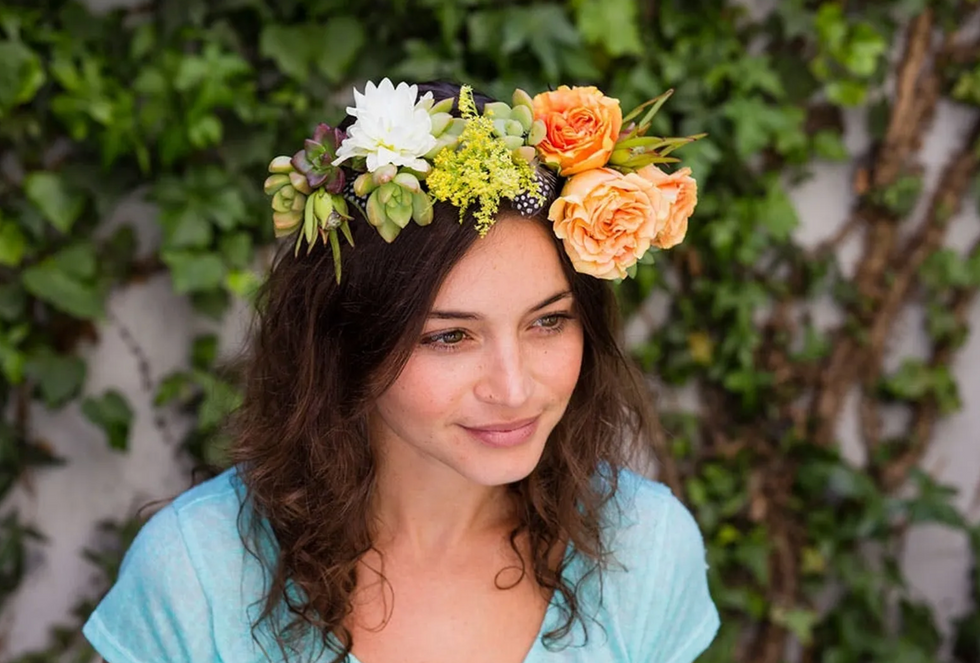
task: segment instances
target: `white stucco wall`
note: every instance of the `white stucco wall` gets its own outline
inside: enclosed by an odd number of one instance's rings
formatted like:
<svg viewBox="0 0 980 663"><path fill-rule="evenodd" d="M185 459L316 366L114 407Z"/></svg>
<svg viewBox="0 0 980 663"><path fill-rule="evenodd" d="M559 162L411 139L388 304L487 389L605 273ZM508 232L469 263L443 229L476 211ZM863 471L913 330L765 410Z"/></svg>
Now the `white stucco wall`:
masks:
<svg viewBox="0 0 980 663"><path fill-rule="evenodd" d="M153 499L175 495L187 486L184 472L175 459L175 450L154 425L150 393L143 391L135 359L121 341L118 325L103 325L99 344L87 349L90 359L86 392L97 394L112 386L127 394L137 415L128 454L110 452L100 431L87 422L75 405L53 415L39 408L32 413L37 435L49 441L57 453L69 461L66 467L37 471L12 499L26 519L55 538L38 550L29 576L9 609L0 617L0 661L46 644L49 626L67 619L68 608L87 591L93 570L80 556L81 549L94 543L95 523ZM939 424L935 443L923 464L934 476L961 489L956 504L974 520L980 517L980 446L977 442L980 417L980 334L974 334L960 353L956 366L963 404L962 410ZM153 381L184 365L191 338L203 329L184 301L172 293L166 275L112 294L108 310L147 350ZM912 532L905 555L905 569L916 591L935 606L942 623L968 609L965 540L943 528L921 527ZM833 234L851 207L851 165L817 164L813 179L795 190L793 196L803 221L796 236L811 245ZM921 154L928 169L926 199L934 186L940 165L962 142L969 113L966 108L943 104ZM910 313L898 326L889 361L923 352L924 341L917 312ZM947 243L950 247L967 247L980 231L977 205L973 202L955 219ZM117 212L118 219L134 221L144 230L142 237L147 246L156 241L150 208L133 202ZM860 462L855 435L857 428L856 403L852 397L839 429L851 457ZM860 113L848 114L847 144L853 155L864 152L868 142ZM245 316L240 310L221 327L224 351L233 352L242 338ZM844 265L853 267L861 239L855 237L840 252ZM170 415L167 423L175 440L180 436L184 423ZM974 307L970 325L980 330L980 308ZM828 308L821 316L831 321L836 314Z"/></svg>

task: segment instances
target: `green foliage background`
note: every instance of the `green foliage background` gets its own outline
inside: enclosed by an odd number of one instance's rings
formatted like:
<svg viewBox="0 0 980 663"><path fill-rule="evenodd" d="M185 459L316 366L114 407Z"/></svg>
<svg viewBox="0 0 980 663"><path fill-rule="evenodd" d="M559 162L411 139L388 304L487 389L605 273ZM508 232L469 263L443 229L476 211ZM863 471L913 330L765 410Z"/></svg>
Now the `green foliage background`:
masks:
<svg viewBox="0 0 980 663"><path fill-rule="evenodd" d="M969 332L965 321L980 281L980 249L942 249L948 220L971 198L977 172L980 113L945 169L923 219L909 216L922 194L919 142L940 98L980 107L980 45L956 32L977 10L976 0L782 1L761 18L726 0L579 0L559 1L419 0L355 3L338 0L157 0L96 15L75 1L15 1L0 5L0 400L0 500L33 468L59 463L33 432L28 405L35 400L55 409L81 397L87 368L77 349L106 319L106 295L162 270L203 316L221 317L234 297L248 297L258 279L256 253L272 241L270 213L260 186L271 155L293 152L318 121L339 121L349 88L368 79L455 79L505 98L515 86L534 92L559 84L597 84L628 108L669 88L676 90L654 129L666 135L710 134L681 153L700 181L701 200L686 243L618 288L628 314L653 292L669 300L669 316L636 349L637 360L669 386L692 385L712 417L663 411L662 477L693 506L709 544L713 590L725 617L720 637L702 660L777 663L795 649L804 662L935 661L941 640L930 608L912 598L897 561L908 526L931 522L963 530L972 541L974 606L980 599L980 531L952 507L952 492L917 469L938 419L961 406L950 366ZM840 274L832 243L809 251L792 241L798 217L786 193L816 159L849 160L841 138L841 109L864 106L875 143L855 160L855 208L842 233L865 232L862 261L853 279ZM198 460L221 463L220 422L239 401L234 372L215 365L216 338L200 337L189 350L188 367L154 386L158 407L181 407L197 417L183 450ZM924 304L931 352L888 374L881 365L886 341L903 306ZM0 610L23 578L26 549L42 537L9 508L0 511ZM139 255L133 227L104 232L102 222L124 196L135 194L155 203L163 242L151 255ZM110 391L84 398L83 413L106 431L107 444L125 454L133 414L125 394ZM841 458L833 432L844 392L859 388L867 468L854 468ZM54 631L50 647L19 661L91 660L75 623ZM953 623L953 657L960 663L980 662L980 611ZM104 527L119 539L116 549L89 553L109 583L138 522L124 514ZM834 297L846 314L840 327L820 329L807 314L814 301ZM880 412L885 405L909 410L909 429L897 438L881 435ZM76 617L82 620L98 597L80 603Z"/></svg>

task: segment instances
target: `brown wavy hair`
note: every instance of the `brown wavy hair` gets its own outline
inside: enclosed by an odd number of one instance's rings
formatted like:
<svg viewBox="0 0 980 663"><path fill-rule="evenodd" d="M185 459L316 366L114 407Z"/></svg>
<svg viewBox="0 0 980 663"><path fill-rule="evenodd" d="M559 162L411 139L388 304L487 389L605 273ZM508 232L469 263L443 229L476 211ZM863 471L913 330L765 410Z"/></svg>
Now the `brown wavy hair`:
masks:
<svg viewBox="0 0 980 663"><path fill-rule="evenodd" d="M394 381L418 343L428 313L447 274L479 237L470 218L459 224L459 211L437 202L433 222L425 228L411 224L389 245L367 222L358 218L351 223L356 247L344 246L341 284L334 282L331 252L322 245L294 256L291 241L283 247L259 296L258 314L248 351L244 402L236 417L232 458L248 494L238 524L246 547L263 562L267 581L253 629L266 628L283 653L302 654L311 633L342 662L352 650L352 635L342 622L350 615L358 561L373 547L370 506L376 480L375 461L367 437L367 417L375 399ZM585 334L581 374L565 413L550 436L539 463L529 476L509 487L520 509L509 539L521 560L523 574L532 573L541 590L562 596L562 622L542 638L552 648L586 618L581 592L588 577L601 582L601 571L611 559L603 535L620 468L649 446L654 421L647 388L620 345L621 321L609 283L575 272L559 242L550 231ZM438 99L458 95L458 87L442 84L421 85ZM573 580L562 574L575 559L584 564L585 573ZM529 559L517 549L518 537L528 540ZM548 224L546 212L526 222ZM554 555L568 545L569 555ZM271 536L275 551L264 544ZM480 106L489 98L477 95ZM515 213L504 206L500 214Z"/></svg>

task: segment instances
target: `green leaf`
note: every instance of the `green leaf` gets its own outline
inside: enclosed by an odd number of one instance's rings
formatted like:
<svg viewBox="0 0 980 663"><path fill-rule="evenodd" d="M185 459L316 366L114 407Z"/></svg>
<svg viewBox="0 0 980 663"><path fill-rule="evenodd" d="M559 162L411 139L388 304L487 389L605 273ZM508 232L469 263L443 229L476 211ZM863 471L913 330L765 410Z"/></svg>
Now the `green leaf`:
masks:
<svg viewBox="0 0 980 663"><path fill-rule="evenodd" d="M799 224L799 218L795 206L783 188L779 181L775 180L769 183L766 197L759 206L758 218L761 225L769 230L770 234L778 241L784 241L788 239L793 231Z"/></svg>
<svg viewBox="0 0 980 663"><path fill-rule="evenodd" d="M796 608L786 609L774 605L770 613L770 617L774 623L785 627L795 635L804 646L809 646L813 641L813 629L820 619L819 614L813 610Z"/></svg>
<svg viewBox="0 0 980 663"><path fill-rule="evenodd" d="M189 373L183 372L176 372L163 379L158 386L153 401L155 406L162 406L167 405L175 401L186 401L190 399L194 392L194 384Z"/></svg>
<svg viewBox="0 0 980 663"><path fill-rule="evenodd" d="M636 0L578 0L573 4L575 11L576 25L585 42L591 44L601 44L612 57L642 54L642 45L638 28L639 23Z"/></svg>
<svg viewBox="0 0 980 663"><path fill-rule="evenodd" d="M24 189L28 198L54 227L63 233L68 233L84 208L84 198L77 193L73 192L58 173L43 171L29 173L24 180Z"/></svg>
<svg viewBox="0 0 980 663"><path fill-rule="evenodd" d="M81 406L81 410L89 420L104 430L107 435L110 448L123 451L127 449L129 433L134 417L132 409L124 396L116 390L109 390L98 398L89 397L84 400Z"/></svg>
<svg viewBox="0 0 980 663"><path fill-rule="evenodd" d="M308 79L313 66L333 84L342 80L366 42L366 34L360 22L351 16L339 16L322 25L268 25L262 30L259 41L259 51L262 56L272 59L282 72L302 83Z"/></svg>
<svg viewBox="0 0 980 663"><path fill-rule="evenodd" d="M94 281L97 266L94 251L91 245L80 243L67 248L37 264L25 269L22 275L22 283L28 292L66 313L82 319L98 319L103 317L104 294Z"/></svg>
<svg viewBox="0 0 980 663"><path fill-rule="evenodd" d="M10 321L15 321L24 315L25 308L27 300L26 294L21 284L16 282L9 283L0 283L0 319Z"/></svg>
<svg viewBox="0 0 980 663"><path fill-rule="evenodd" d="M202 429L212 429L223 423L225 419L241 405L243 397L242 392L229 383L210 374L195 370L194 376L204 391L204 398L198 412L199 417L198 427Z"/></svg>
<svg viewBox="0 0 980 663"><path fill-rule="evenodd" d="M20 228L12 222L5 221L0 217L0 264L6 265L12 267L16 267L20 265L27 251L27 240Z"/></svg>
<svg viewBox="0 0 980 663"><path fill-rule="evenodd" d="M48 407L54 409L61 407L80 392L86 376L86 364L81 358L74 356L58 355L45 348L29 358L25 370L27 376L36 382L42 397Z"/></svg>
<svg viewBox="0 0 980 663"><path fill-rule="evenodd" d="M23 380L27 357L20 347L19 347L29 333L30 327L27 323L8 329L5 334L0 334L0 369L8 382L12 384L20 384Z"/></svg>
<svg viewBox="0 0 980 663"><path fill-rule="evenodd" d="M191 358L191 364L193 368L202 371L206 371L210 369L214 362L217 356L218 346L218 336L211 334L206 334L195 338L192 345Z"/></svg>
<svg viewBox="0 0 980 663"><path fill-rule="evenodd" d="M843 162L848 160L850 156L840 132L832 130L822 130L815 133L812 137L813 150L818 157L832 161Z"/></svg>
<svg viewBox="0 0 980 663"><path fill-rule="evenodd" d="M251 235L244 232L239 232L222 236L219 242L219 249L227 265L233 269L244 269L248 267L253 257L253 244Z"/></svg>
<svg viewBox="0 0 980 663"><path fill-rule="evenodd" d="M307 43L308 35L301 30L291 26L268 24L263 27L259 40L259 52L261 56L272 59L280 70L301 82L305 81L309 75L311 46Z"/></svg>
<svg viewBox="0 0 980 663"><path fill-rule="evenodd" d="M18 105L30 102L44 83L46 77L40 58L28 47L18 41L0 41L0 118L8 110Z"/></svg>
<svg viewBox="0 0 980 663"><path fill-rule="evenodd" d="M199 253L180 251L163 252L163 260L170 268L175 291L182 294L211 290L220 287L224 280L226 268L219 256L211 253Z"/></svg>
<svg viewBox="0 0 980 663"><path fill-rule="evenodd" d="M339 16L329 21L323 28L317 29L319 33L313 53L317 68L329 82L336 84L344 78L360 52L367 41L364 29L358 20L351 16Z"/></svg>

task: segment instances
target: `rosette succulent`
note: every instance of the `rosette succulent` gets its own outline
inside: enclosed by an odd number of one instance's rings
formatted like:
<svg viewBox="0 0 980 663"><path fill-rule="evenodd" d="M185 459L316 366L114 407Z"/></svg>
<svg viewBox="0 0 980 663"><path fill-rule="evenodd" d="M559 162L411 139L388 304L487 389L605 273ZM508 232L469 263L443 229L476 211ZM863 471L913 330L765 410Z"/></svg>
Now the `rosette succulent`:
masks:
<svg viewBox="0 0 980 663"><path fill-rule="evenodd" d="M340 146L346 137L343 131L333 128L326 124L320 123L315 130L313 137L305 141L304 149L299 151L292 157L291 162L294 168L305 176L311 189L324 188L330 193L335 194L341 193L344 187L345 177L343 170L333 164Z"/></svg>

